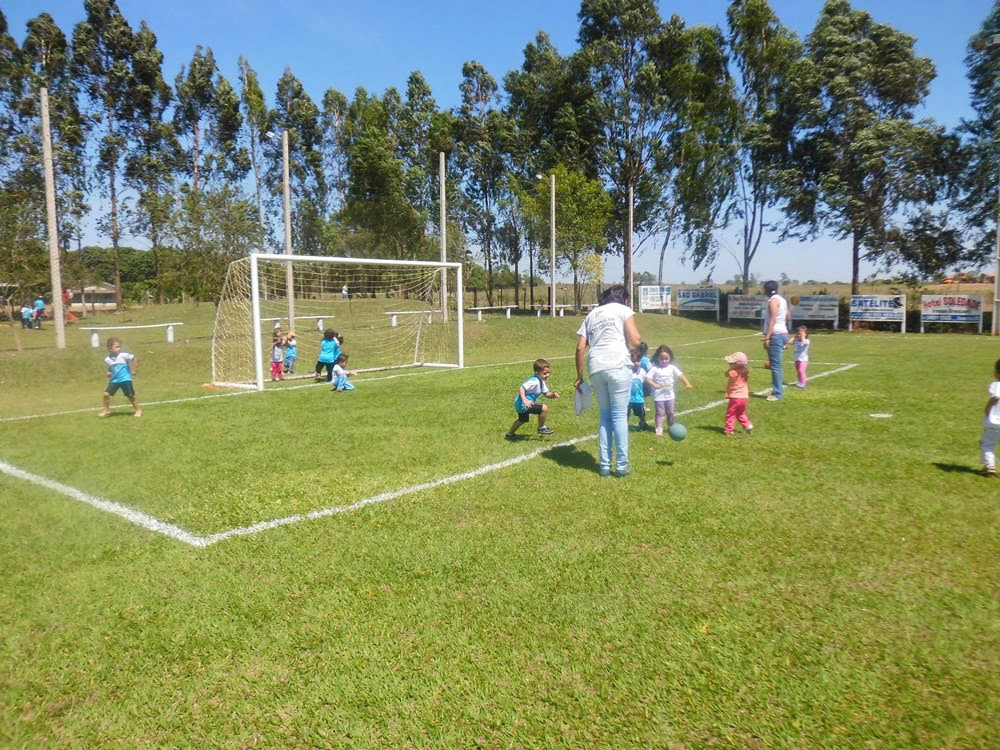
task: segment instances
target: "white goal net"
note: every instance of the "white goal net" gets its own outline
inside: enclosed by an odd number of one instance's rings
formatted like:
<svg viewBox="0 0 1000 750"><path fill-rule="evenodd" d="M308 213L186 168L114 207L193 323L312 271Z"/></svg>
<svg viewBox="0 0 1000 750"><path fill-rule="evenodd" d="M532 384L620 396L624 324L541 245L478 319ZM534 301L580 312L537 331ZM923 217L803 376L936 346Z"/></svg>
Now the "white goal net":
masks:
<svg viewBox="0 0 1000 750"><path fill-rule="evenodd" d="M461 264L453 263L403 261L288 255L254 254L230 263L217 312L212 345L212 377L214 385L263 389L265 379L269 377L273 331L277 324L283 333L296 332L298 355L294 377L313 376L324 330L334 329L343 340L343 352L349 355L348 367L358 371L417 366L459 367L463 366Z"/></svg>

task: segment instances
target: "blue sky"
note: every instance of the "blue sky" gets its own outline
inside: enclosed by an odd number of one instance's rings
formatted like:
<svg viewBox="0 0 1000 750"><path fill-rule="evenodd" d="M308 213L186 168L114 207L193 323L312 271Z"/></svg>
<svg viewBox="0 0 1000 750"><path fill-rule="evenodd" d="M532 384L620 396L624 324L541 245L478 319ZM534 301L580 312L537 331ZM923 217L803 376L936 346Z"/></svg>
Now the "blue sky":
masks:
<svg viewBox="0 0 1000 750"><path fill-rule="evenodd" d="M246 55L269 96L285 67L290 67L317 102L330 86L350 96L359 85L379 94L392 85L402 90L410 71L421 70L441 107L456 106L463 62L479 60L498 79L522 63L524 46L542 29L562 53L576 50L578 0L484 2L372 0L366 3L335 0L286 0L282 2L248 0L119 0L119 6L135 29L145 19L157 35L165 58L165 76L171 81L198 44L212 48L224 74L235 84L237 58ZM934 60L938 74L920 117L931 117L951 127L969 115L968 88L963 61L968 40L979 28L992 3L987 0L859 0L853 5L915 37L917 52ZM797 279L848 280L851 273L849 244L822 237L810 242L763 243L752 268L767 278L784 272ZM22 40L25 22L45 8L68 35L83 16L83 0L5 0L3 9L15 39ZM726 0L678 0L658 3L663 17L677 13L689 24L724 24ZM770 0L781 21L803 36L810 32L823 4L822 0ZM680 265L677 251L670 251L666 274L671 282L696 281L706 274ZM716 264L714 280L728 280L739 267L723 249ZM654 252L645 249L636 259L637 270L655 270ZM736 228L718 233L721 245L737 250ZM608 262L608 277L620 277L620 260ZM863 266L863 276L873 270Z"/></svg>

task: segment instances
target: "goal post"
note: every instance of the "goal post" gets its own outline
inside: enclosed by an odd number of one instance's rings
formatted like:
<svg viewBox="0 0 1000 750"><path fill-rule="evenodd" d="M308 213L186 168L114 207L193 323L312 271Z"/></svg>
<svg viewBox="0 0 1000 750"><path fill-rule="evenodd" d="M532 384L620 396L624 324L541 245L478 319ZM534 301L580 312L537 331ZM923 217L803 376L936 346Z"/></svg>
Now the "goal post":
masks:
<svg viewBox="0 0 1000 750"><path fill-rule="evenodd" d="M464 366L462 279L461 263L253 253L229 264L216 314L212 343L212 385L262 390L270 368L273 329L279 326L282 332L296 331L298 357L292 377L312 376L324 330L333 329L339 333L352 370L367 371L402 367L460 367Z"/></svg>

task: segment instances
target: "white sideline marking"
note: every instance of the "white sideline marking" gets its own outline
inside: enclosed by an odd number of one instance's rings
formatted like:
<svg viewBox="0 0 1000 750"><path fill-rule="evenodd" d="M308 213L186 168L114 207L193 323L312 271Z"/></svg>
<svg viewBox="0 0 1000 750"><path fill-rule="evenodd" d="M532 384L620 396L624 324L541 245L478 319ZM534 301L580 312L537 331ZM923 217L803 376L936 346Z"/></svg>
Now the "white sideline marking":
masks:
<svg viewBox="0 0 1000 750"><path fill-rule="evenodd" d="M206 536L200 536L119 503L99 498L63 484L31 473L0 461L0 472L48 488L98 509L111 513L142 527L196 547L202 548L236 536L247 536L283 526L357 510L365 507L390 501L400 497L464 480L471 479L527 461L550 451L595 439L598 434L590 434L533 450L525 454L437 480L378 494L351 504L331 507L256 523L249 526L237 527ZM683 416L717 407L726 403L726 398L678 412L676 416ZM859 365L852 363L838 368L811 376L812 380L846 371ZM754 395L763 395L769 392L770 388L754 391Z"/></svg>
<svg viewBox="0 0 1000 750"><path fill-rule="evenodd" d="M144 409L151 406L168 405L193 402L203 400L254 395L262 393L253 389L248 391L237 391L157 401L145 402L141 404ZM0 418L1 423L100 411L100 407L85 408L11 417ZM449 369L441 370L433 369L424 371L410 372L370 378L357 378L355 382L371 382L406 377L423 376L445 372L462 372L457 369ZM465 366L464 370L499 367L533 363L534 359ZM320 387L325 385L329 387L329 383L321 382L264 390L263 393L276 393L307 388ZM678 344L675 348L692 345L760 335L756 333L743 336L730 337ZM545 357L550 360L571 359L576 355L559 355ZM132 408L127 404L117 404L110 407L114 410Z"/></svg>
<svg viewBox="0 0 1000 750"><path fill-rule="evenodd" d="M136 525L197 547L206 547L206 540L175 525L167 523L147 514L124 505L95 496L53 480L25 471L0 460L0 472L8 475L55 491L77 501L120 517Z"/></svg>

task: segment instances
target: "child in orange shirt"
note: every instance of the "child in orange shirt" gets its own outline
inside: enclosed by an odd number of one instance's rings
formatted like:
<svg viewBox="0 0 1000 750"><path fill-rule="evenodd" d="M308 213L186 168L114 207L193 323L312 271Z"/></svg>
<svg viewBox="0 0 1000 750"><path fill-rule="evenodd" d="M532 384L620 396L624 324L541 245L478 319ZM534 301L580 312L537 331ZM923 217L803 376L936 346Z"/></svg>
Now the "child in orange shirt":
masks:
<svg viewBox="0 0 1000 750"><path fill-rule="evenodd" d="M749 390L748 383L749 379L748 358L744 352L736 352L725 357L725 361L731 365L726 374L728 379L726 393L729 403L725 419L724 434L732 436L734 429L734 421L738 420L742 426L746 434L751 434L753 426L746 414L749 397Z"/></svg>

